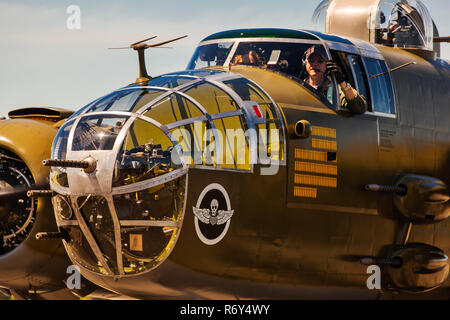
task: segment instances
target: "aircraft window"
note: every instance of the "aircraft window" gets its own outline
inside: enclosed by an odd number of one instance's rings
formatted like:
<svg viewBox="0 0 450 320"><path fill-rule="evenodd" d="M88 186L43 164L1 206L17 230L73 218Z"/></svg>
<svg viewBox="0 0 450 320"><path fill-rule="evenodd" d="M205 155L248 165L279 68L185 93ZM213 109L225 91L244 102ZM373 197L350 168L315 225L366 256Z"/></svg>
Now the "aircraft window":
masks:
<svg viewBox="0 0 450 320"><path fill-rule="evenodd" d="M53 142L52 149L52 158L54 159L65 160L66 158L68 137L70 133L70 131L74 123L74 121L71 121L64 123L58 132Z"/></svg>
<svg viewBox="0 0 450 320"><path fill-rule="evenodd" d="M196 117L203 116L202 111L198 108L191 102L183 96L177 94L173 94L159 102L151 107L144 115L148 117L152 118L160 123L165 125L185 119Z"/></svg>
<svg viewBox="0 0 450 320"><path fill-rule="evenodd" d="M298 43L276 42L241 42L238 47L233 57L230 62L230 65L249 65L258 66L276 71L281 72L297 77L299 77L302 70L302 58L303 54L312 44Z"/></svg>
<svg viewBox="0 0 450 320"><path fill-rule="evenodd" d="M219 43L211 44L200 46L196 49L192 58L188 65L187 69L199 69L207 67L222 66L225 62L232 47L235 42L221 42Z"/></svg>
<svg viewBox="0 0 450 320"><path fill-rule="evenodd" d="M127 221L127 226L121 226L121 237L123 260L123 265L125 274L129 274L142 272L151 268L163 259L167 255L175 240L179 229L177 226L181 219L183 212L186 177L180 178L152 188L127 194L113 196L114 205L120 221ZM141 222L159 222L164 226L135 226Z"/></svg>
<svg viewBox="0 0 450 320"><path fill-rule="evenodd" d="M187 165L193 164L204 165L212 165L211 161L207 161L205 160L202 148L203 144L203 135L209 127L207 122L198 121L193 123L181 126L170 130L174 138L182 148L184 160Z"/></svg>
<svg viewBox="0 0 450 320"><path fill-rule="evenodd" d="M68 118L68 121L73 119L84 113L85 110L89 109L99 101L103 99L103 98L104 97L100 98L91 102L80 109L78 110L74 113ZM106 97L112 95L110 94L108 95L104 96Z"/></svg>
<svg viewBox="0 0 450 320"><path fill-rule="evenodd" d="M101 116L87 116L81 119L75 130L72 148L73 151L90 150L112 150L116 138L127 118L118 116L103 115Z"/></svg>
<svg viewBox="0 0 450 320"><path fill-rule="evenodd" d="M246 119L242 116L236 116L213 120L216 131L216 135L211 133L209 123L205 122L197 122L179 127L171 130L174 137L182 147L186 164L213 165L229 168L250 170L250 162L248 159L248 142L244 134L247 129ZM202 82L187 89L185 93L193 98L204 107L209 114L218 114L238 110L239 106L231 96L221 89L207 82ZM238 154L236 150L239 145L233 144L237 138L237 143L243 143L244 153ZM203 138L205 134L209 137L204 144Z"/></svg>
<svg viewBox="0 0 450 320"><path fill-rule="evenodd" d="M230 95L218 87L206 82L202 82L197 84L189 88L184 92L193 98L203 106L209 114L213 114L237 110L238 109L238 105Z"/></svg>
<svg viewBox="0 0 450 320"><path fill-rule="evenodd" d="M376 13L376 23L370 27L375 33L375 42L383 45L406 48L417 48L429 50L433 50L433 23L430 15L427 9L420 0L404 0L400 1L394 0L381 0Z"/></svg>
<svg viewBox="0 0 450 320"><path fill-rule="evenodd" d="M187 83L196 79L194 79L190 77L174 76L162 76L160 77L154 78L150 80L147 84L147 86L163 87L170 88L174 88Z"/></svg>
<svg viewBox="0 0 450 320"><path fill-rule="evenodd" d="M370 105L370 98L368 94L368 84L366 79L366 75L360 58L356 56L352 55L348 55L347 59L353 71L353 75L356 79L356 88L359 94L365 98L369 105Z"/></svg>
<svg viewBox="0 0 450 320"><path fill-rule="evenodd" d="M147 112L144 115L153 119L164 125L176 122L182 120L195 117L200 117L204 115L201 110L197 108L194 104L184 97L177 94L172 94L172 95L155 105ZM200 128L204 127L206 123L196 122L171 130L176 140L180 140L180 144L185 152L185 160L187 164L194 164L194 156L197 157L202 145L202 132Z"/></svg>
<svg viewBox="0 0 450 320"><path fill-rule="evenodd" d="M52 149L52 159L66 160L67 147L68 137L70 133L72 127L75 121L70 121L63 124L63 125L58 132L53 142ZM68 181L67 177L66 168L60 167L51 167L51 181L58 184L64 187L68 187Z"/></svg>
<svg viewBox="0 0 450 320"><path fill-rule="evenodd" d="M244 116L234 116L230 117L213 120L218 137L219 142L215 138L210 140L214 142L212 152L206 154L206 161L208 161L208 156L211 156L212 164L225 168L234 169L251 170L249 141L245 134L248 128Z"/></svg>
<svg viewBox="0 0 450 320"><path fill-rule="evenodd" d="M137 119L130 127L118 155L114 172L113 181L113 187L127 185L154 178L166 173L173 171L181 166L181 162L178 157L178 153L173 148L173 143L163 131L152 124L143 120Z"/></svg>
<svg viewBox="0 0 450 320"><path fill-rule="evenodd" d="M104 256L109 267L114 273L118 273L117 262L117 256L115 247L115 238L114 225L109 208L108 204L105 198L100 196L93 196L90 195L77 198L77 204L81 214L86 222L86 223Z"/></svg>
<svg viewBox="0 0 450 320"><path fill-rule="evenodd" d="M338 65L346 76L346 80L349 82L352 87L356 89L359 94L364 97L367 102L368 98L367 82L365 79L365 73L360 57L350 54L333 50L331 50L331 54L333 59Z"/></svg>
<svg viewBox="0 0 450 320"><path fill-rule="evenodd" d="M81 230L79 226L65 226L63 229L67 231L71 240L68 242L68 246L72 254L82 266L92 271L96 272L100 272L101 268L99 265L99 261L93 252L90 245Z"/></svg>
<svg viewBox="0 0 450 320"><path fill-rule="evenodd" d="M125 111L134 112L138 110L143 106L166 91L151 89L141 89L131 88L133 89L122 90L114 92L103 99L102 99L89 108L88 112L119 111Z"/></svg>
<svg viewBox="0 0 450 320"><path fill-rule="evenodd" d="M365 64L367 69L372 99L372 108L374 112L377 112L391 114L395 114L394 98L393 96L391 79L384 61L367 58L365 58Z"/></svg>
<svg viewBox="0 0 450 320"><path fill-rule="evenodd" d="M281 121L279 118L276 108L266 94L246 79L242 78L224 81L224 83L235 91L244 101L254 101L258 103L266 119L266 123L257 125L262 142L263 151L273 160L280 160L284 159L284 139Z"/></svg>

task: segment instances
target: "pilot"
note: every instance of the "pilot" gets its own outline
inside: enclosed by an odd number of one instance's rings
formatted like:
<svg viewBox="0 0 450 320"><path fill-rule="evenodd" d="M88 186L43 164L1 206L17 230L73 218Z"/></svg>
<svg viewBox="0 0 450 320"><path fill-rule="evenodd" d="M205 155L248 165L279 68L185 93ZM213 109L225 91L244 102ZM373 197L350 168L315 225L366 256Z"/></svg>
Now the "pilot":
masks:
<svg viewBox="0 0 450 320"><path fill-rule="evenodd" d="M305 51L302 61L303 67L307 74L307 76L303 81L315 89L324 97L332 103L333 89L333 83L329 75L334 74L338 84L341 89L340 94L341 106L356 114L361 114L368 110L367 103L349 83L345 81L345 76L341 70L333 60L327 60L325 52L322 46L318 45L314 45Z"/></svg>
<svg viewBox="0 0 450 320"><path fill-rule="evenodd" d="M258 66L262 64L261 58L260 57L255 50L250 50L248 53L244 54L239 54L234 57L232 62L230 62L230 65L256 65Z"/></svg>

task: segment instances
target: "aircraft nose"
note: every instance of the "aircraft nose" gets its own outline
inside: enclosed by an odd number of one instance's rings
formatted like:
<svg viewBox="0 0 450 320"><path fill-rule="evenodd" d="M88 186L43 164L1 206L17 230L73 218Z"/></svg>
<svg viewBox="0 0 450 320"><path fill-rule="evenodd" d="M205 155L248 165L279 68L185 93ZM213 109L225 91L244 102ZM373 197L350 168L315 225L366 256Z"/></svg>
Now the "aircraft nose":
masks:
<svg viewBox="0 0 450 320"><path fill-rule="evenodd" d="M173 247L181 226L185 197L187 171L180 156L176 143L172 141L170 133L155 121L131 118L124 118L120 122L108 115L98 115L78 119L67 131L63 128L55 139L54 146L61 145L66 147L66 153L58 153L58 148L54 148L52 157L62 159L53 163L63 167L52 167L51 184L57 195L52 198L58 226L66 231L69 237L66 243L68 251L79 264L92 271L107 275L123 275L140 273L153 268L168 256ZM86 158L95 159L95 170L84 170L86 168L63 166L71 160L83 162ZM117 122L120 126L113 127Z"/></svg>

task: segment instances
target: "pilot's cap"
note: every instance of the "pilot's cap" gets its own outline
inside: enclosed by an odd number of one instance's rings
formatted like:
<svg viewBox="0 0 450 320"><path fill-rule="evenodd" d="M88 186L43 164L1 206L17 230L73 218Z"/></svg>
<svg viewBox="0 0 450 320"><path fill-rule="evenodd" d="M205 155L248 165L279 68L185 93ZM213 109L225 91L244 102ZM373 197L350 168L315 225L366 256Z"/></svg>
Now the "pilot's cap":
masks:
<svg viewBox="0 0 450 320"><path fill-rule="evenodd" d="M320 55L325 61L327 60L327 56L324 49L321 45L313 45L305 51L302 61L303 61L303 64L306 64L306 62L309 58L310 56L315 55Z"/></svg>

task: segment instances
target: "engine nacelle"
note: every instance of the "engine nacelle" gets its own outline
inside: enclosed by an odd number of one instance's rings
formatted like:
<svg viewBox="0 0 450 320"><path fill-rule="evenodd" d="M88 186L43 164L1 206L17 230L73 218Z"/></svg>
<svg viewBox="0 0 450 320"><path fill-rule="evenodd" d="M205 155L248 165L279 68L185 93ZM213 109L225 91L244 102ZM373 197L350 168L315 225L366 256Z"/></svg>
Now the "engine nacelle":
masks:
<svg viewBox="0 0 450 320"><path fill-rule="evenodd" d="M76 298L66 287L63 281L67 279L66 267L71 264L60 240L40 241L34 237L39 231L58 231L54 217L51 199L45 197L27 196L27 190L49 188L49 168L42 166L42 160L48 158L53 140L61 122L73 112L65 110L50 108L25 108L9 112L10 119L0 121L0 288L9 288L2 291L8 294L13 294L15 298L27 298L72 299Z"/></svg>

